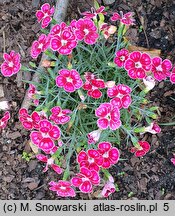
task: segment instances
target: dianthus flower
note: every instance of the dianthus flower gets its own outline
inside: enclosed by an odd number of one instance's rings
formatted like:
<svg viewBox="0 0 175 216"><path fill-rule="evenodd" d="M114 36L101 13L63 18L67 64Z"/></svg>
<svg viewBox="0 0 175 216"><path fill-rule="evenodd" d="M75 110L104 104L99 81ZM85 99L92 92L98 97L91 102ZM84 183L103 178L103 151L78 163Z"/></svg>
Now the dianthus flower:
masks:
<svg viewBox="0 0 175 216"><path fill-rule="evenodd" d="M51 111L52 115L51 113L50 120L51 120L56 124L65 124L70 121L70 116L66 115L72 113L72 111L68 109L66 109L62 110L61 107L57 106L56 106L52 108Z"/></svg>
<svg viewBox="0 0 175 216"><path fill-rule="evenodd" d="M143 83L144 83L146 88L144 90L145 94L146 93L153 89L155 85L155 83L156 83L154 78L152 76L148 76L144 78L143 79Z"/></svg>
<svg viewBox="0 0 175 216"><path fill-rule="evenodd" d="M54 26L52 28L49 35L51 39L50 40L50 46L53 51L57 51L59 53L63 55L68 55L72 53L73 48L75 48L77 44L77 42L76 38L72 29L72 27L68 27L63 21L61 24L57 24Z"/></svg>
<svg viewBox="0 0 175 216"><path fill-rule="evenodd" d="M94 149L89 149L87 152L87 154L85 151L81 151L78 155L77 158L78 164L79 162L80 167L85 167L89 169L90 170L94 170L98 172L103 162L103 158L102 157L98 151Z"/></svg>
<svg viewBox="0 0 175 216"><path fill-rule="evenodd" d="M31 140L33 144L34 144L44 151L44 152L49 154L51 153L53 148L55 148L55 144L54 141L58 140L60 138L61 134L61 132L58 126L54 125L53 125L47 120L41 120L39 123L39 131L32 131L30 135Z"/></svg>
<svg viewBox="0 0 175 216"><path fill-rule="evenodd" d="M71 183L67 181L60 180L57 182L51 181L49 184L50 188L48 188L52 191L55 191L56 192L58 196L65 197L74 197L76 196L75 192L73 188L71 188Z"/></svg>
<svg viewBox="0 0 175 216"><path fill-rule="evenodd" d="M47 171L49 168L50 165L51 167L57 174L61 174L62 173L62 169L56 164L54 164L54 159L52 157L48 159L48 157L42 154L38 154L37 156L36 154L36 157L38 160L43 162L46 163L46 167L44 168L43 172L47 172Z"/></svg>
<svg viewBox="0 0 175 216"><path fill-rule="evenodd" d="M112 176L111 176L107 179L109 179L106 183L101 193L103 197L108 197L108 196L116 191L114 183L114 180Z"/></svg>
<svg viewBox="0 0 175 216"><path fill-rule="evenodd" d="M170 71L172 67L172 64L170 60L166 59L162 61L162 58L158 57L154 57L152 60L152 66L151 70L153 74L155 79L159 81L161 81L165 79L166 79L167 76L170 76Z"/></svg>
<svg viewBox="0 0 175 216"><path fill-rule="evenodd" d="M130 94L132 90L131 89L131 88L126 85L122 84L120 84L111 88L108 88L107 93L108 97L113 98L110 102L113 106L117 106L119 109L124 108L128 108L131 103L131 98Z"/></svg>
<svg viewBox="0 0 175 216"><path fill-rule="evenodd" d="M137 157L141 157L145 155L150 149L150 144L148 142L144 141L138 141L138 145L131 148L131 152L136 154L134 155Z"/></svg>
<svg viewBox="0 0 175 216"><path fill-rule="evenodd" d="M117 50L116 55L114 59L114 63L119 67L123 67L125 62L128 58L129 54L129 51L125 49L122 49L118 51Z"/></svg>
<svg viewBox="0 0 175 216"><path fill-rule="evenodd" d="M33 103L37 106L39 105L39 99L36 99L35 96L39 93L36 89L35 85L31 84L29 86L28 93L28 97L32 99L33 99Z"/></svg>
<svg viewBox="0 0 175 216"><path fill-rule="evenodd" d="M76 23L76 29L74 31L75 34L77 39L80 40L85 40L83 41L87 44L95 44L97 39L98 39L98 35L99 36L97 32L97 28L92 20L88 19L79 19Z"/></svg>
<svg viewBox="0 0 175 216"><path fill-rule="evenodd" d="M116 26L112 25L108 25L107 23L103 23L100 27L100 31L101 30L103 34L105 39L107 40L110 36L111 35L115 33L117 29Z"/></svg>
<svg viewBox="0 0 175 216"><path fill-rule="evenodd" d="M83 86L83 89L89 91L87 92L88 96L89 96L95 99L98 99L102 97L102 92L98 89L102 89L106 87L105 84L104 80L100 79L95 79L97 78L92 79L88 78L90 79L86 79L86 81ZM85 78L87 75L86 73Z"/></svg>
<svg viewBox="0 0 175 216"><path fill-rule="evenodd" d="M171 72L170 76L170 80L172 84L175 84L175 66Z"/></svg>
<svg viewBox="0 0 175 216"><path fill-rule="evenodd" d="M113 16L111 18L112 21L115 21L120 20L121 23L127 25L133 25L135 20L134 18L133 20L133 12L129 12L125 14L124 15L122 11L121 14L121 15L118 13L113 13Z"/></svg>
<svg viewBox="0 0 175 216"><path fill-rule="evenodd" d="M0 120L0 129L4 129L7 125L9 118L10 120L10 115L9 111L6 111L4 115Z"/></svg>
<svg viewBox="0 0 175 216"><path fill-rule="evenodd" d="M71 180L72 185L76 187L79 187L80 191L84 193L88 193L92 192L92 185L99 185L100 181L100 178L98 173L94 170L90 170L85 167L81 167L80 169L80 173L76 174L77 177L73 177Z"/></svg>
<svg viewBox="0 0 175 216"><path fill-rule="evenodd" d="M108 127L112 130L114 130L118 129L121 125L120 116L120 112L118 107L116 105L115 107L110 103L103 103L96 109L95 114L95 115L100 118L97 120L97 124L99 128L103 129L107 129Z"/></svg>
<svg viewBox="0 0 175 216"><path fill-rule="evenodd" d="M112 147L111 143L109 142L102 142L98 144L98 149L97 149L98 151L101 155L103 159L103 162L101 166L102 168L107 169L118 162L120 156L120 152L119 151L116 147Z"/></svg>
<svg viewBox="0 0 175 216"><path fill-rule="evenodd" d="M61 69L59 72L59 76L56 77L56 85L59 87L63 87L65 91L69 92L73 92L82 87L83 83L81 78L79 74L76 70L72 69L72 70L65 69Z"/></svg>
<svg viewBox="0 0 175 216"><path fill-rule="evenodd" d="M152 122L149 126L144 129L144 132L148 132L154 134L156 134L161 132L161 129L158 124L155 123L157 122Z"/></svg>
<svg viewBox="0 0 175 216"><path fill-rule="evenodd" d="M128 72L129 77L131 77L133 79L141 79L145 78L146 74L146 72L150 70L151 68L151 60L150 56L146 53L142 53L138 51L135 51L131 53L130 54L124 65L124 67Z"/></svg>
<svg viewBox="0 0 175 216"><path fill-rule="evenodd" d="M100 129L93 131L89 133L88 132L87 138L88 136L88 144L94 144L99 140L102 130Z"/></svg>
<svg viewBox="0 0 175 216"><path fill-rule="evenodd" d="M48 26L52 19L51 16L53 15L54 11L54 7L51 8L49 4L47 3L46 3L41 6L41 10L37 10L36 15L36 16L38 20L38 22L41 22L41 26L42 28L46 28Z"/></svg>
<svg viewBox="0 0 175 216"><path fill-rule="evenodd" d="M34 129L38 129L39 127L39 123L42 119L46 118L45 116L41 115L37 112L35 110L30 116L28 113L27 109L23 108L22 107L19 111L19 119L25 129L30 130Z"/></svg>
<svg viewBox="0 0 175 216"><path fill-rule="evenodd" d="M100 7L97 9L96 9L92 7L91 6L91 11L86 11L80 14L84 15L83 19L84 18L90 18L88 19L96 18L98 14L102 14L105 15L108 13L104 11L106 9L104 8L106 7L102 6Z"/></svg>
<svg viewBox="0 0 175 216"><path fill-rule="evenodd" d="M20 59L20 54L18 53L14 53L16 52L12 50L10 53L11 54L4 53L3 55L4 61L1 66L1 72L5 77L9 77L15 74L20 70L21 66Z"/></svg>
<svg viewBox="0 0 175 216"><path fill-rule="evenodd" d="M41 52L47 51L45 50L49 47L50 41L50 40L49 36L44 35L46 34L41 34L38 39L39 40L35 40L32 44L31 50L31 54L32 58L37 58Z"/></svg>

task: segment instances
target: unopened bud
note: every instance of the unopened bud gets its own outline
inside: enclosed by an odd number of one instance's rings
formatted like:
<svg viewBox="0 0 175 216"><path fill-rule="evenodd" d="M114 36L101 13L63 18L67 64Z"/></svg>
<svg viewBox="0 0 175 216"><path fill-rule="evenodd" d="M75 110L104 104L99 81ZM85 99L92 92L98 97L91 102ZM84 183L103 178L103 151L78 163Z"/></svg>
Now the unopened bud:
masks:
<svg viewBox="0 0 175 216"><path fill-rule="evenodd" d="M107 81L105 84L105 85L107 88L111 88L115 86L115 81Z"/></svg>
<svg viewBox="0 0 175 216"><path fill-rule="evenodd" d="M41 65L42 67L46 67L46 68L51 66L51 61L47 60L43 60Z"/></svg>

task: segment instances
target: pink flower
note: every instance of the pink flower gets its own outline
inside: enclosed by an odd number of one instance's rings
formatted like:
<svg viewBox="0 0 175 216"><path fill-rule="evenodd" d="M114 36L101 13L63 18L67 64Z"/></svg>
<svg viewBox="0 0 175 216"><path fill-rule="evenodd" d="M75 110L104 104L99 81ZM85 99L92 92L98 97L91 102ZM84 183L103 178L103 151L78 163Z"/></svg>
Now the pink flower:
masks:
<svg viewBox="0 0 175 216"><path fill-rule="evenodd" d="M46 172L48 169L50 165L51 167L57 174L61 174L62 173L62 169L58 165L54 164L54 159L52 157L48 159L47 156L46 156L42 154L38 154L37 156L36 154L36 158L41 161L45 163L46 163L46 167L44 168L43 172Z"/></svg>
<svg viewBox="0 0 175 216"><path fill-rule="evenodd" d="M68 116L66 115L72 113L72 111L68 109L66 109L62 110L61 107L57 106L56 106L51 109L52 115L51 113L50 120L51 120L56 124L65 124L70 121L70 116Z"/></svg>
<svg viewBox="0 0 175 216"><path fill-rule="evenodd" d="M43 52L48 48L50 43L50 39L49 36L44 35L46 34L41 34L38 39L39 40L35 40L32 44L31 50L31 54L32 58L37 58L41 52Z"/></svg>
<svg viewBox="0 0 175 216"><path fill-rule="evenodd" d="M83 89L89 91L87 92L88 96L89 96L95 99L98 99L102 97L102 92L98 89L102 89L106 87L105 84L104 80L100 79L90 79L86 81L83 86Z"/></svg>
<svg viewBox="0 0 175 216"><path fill-rule="evenodd" d="M111 88L108 88L107 93L108 97L110 97L110 98L114 97L110 102L113 106L117 106L119 109L124 108L128 108L131 103L131 98L130 94L132 90L131 89L131 88L126 85L122 84L120 84Z"/></svg>
<svg viewBox="0 0 175 216"><path fill-rule="evenodd" d="M107 197L116 191L115 186L113 182L107 181L101 193L103 197Z"/></svg>
<svg viewBox="0 0 175 216"><path fill-rule="evenodd" d="M14 53L16 52L12 50L10 53L11 54L4 53L3 57L4 59L4 61L1 66L1 72L5 77L9 77L15 74L20 70L21 66L20 59L20 54L18 53Z"/></svg>
<svg viewBox="0 0 175 216"><path fill-rule="evenodd" d="M100 27L100 31L101 30L103 34L105 39L107 40L110 36L111 35L115 33L117 29L116 26L112 25L108 25L107 23L103 23Z"/></svg>
<svg viewBox="0 0 175 216"><path fill-rule="evenodd" d="M61 69L59 72L60 75L56 77L56 85L59 87L63 87L65 91L69 92L73 92L82 87L83 83L81 78L79 74L76 70L72 69L73 70Z"/></svg>
<svg viewBox="0 0 175 216"><path fill-rule="evenodd" d="M38 18L38 22L41 22L41 26L42 28L46 28L48 26L52 19L51 17L54 12L54 7L51 8L49 4L47 3L46 3L41 6L41 10L37 10L36 14L37 20Z"/></svg>
<svg viewBox="0 0 175 216"><path fill-rule="evenodd" d="M123 14L121 11L121 15L118 13L113 13L113 16L111 18L112 21L115 21L120 20L120 22L126 25L133 25L135 20L133 18L133 12L129 12L123 15Z"/></svg>
<svg viewBox="0 0 175 216"><path fill-rule="evenodd" d="M144 132L148 132L154 134L160 133L161 131L161 129L158 124L155 123L157 122L152 122L149 126L145 128Z"/></svg>
<svg viewBox="0 0 175 216"><path fill-rule="evenodd" d="M175 84L175 67L174 67L170 75L170 80L172 84Z"/></svg>
<svg viewBox="0 0 175 216"><path fill-rule="evenodd" d="M50 46L53 51L57 51L61 54L64 55L68 55L72 53L73 47L74 49L77 45L77 41L76 38L72 29L72 27L68 27L63 21L60 25L56 24L51 30L50 35L51 39L50 42Z"/></svg>
<svg viewBox="0 0 175 216"><path fill-rule="evenodd" d="M99 185L100 181L100 178L98 173L94 170L90 170L85 167L81 167L80 169L80 173L77 174L77 177L73 177L71 180L72 185L76 187L79 187L80 191L84 193L88 193L92 192L92 185Z"/></svg>
<svg viewBox="0 0 175 216"><path fill-rule="evenodd" d="M75 192L73 188L71 188L71 183L67 181L60 180L57 182L52 181L48 184L52 187L48 188L52 191L58 192L57 193L57 195L63 197L74 197L76 196Z"/></svg>
<svg viewBox="0 0 175 216"><path fill-rule="evenodd" d="M122 49L116 52L116 57L114 59L114 63L119 67L123 67L125 62L128 58L129 54L129 51L125 49Z"/></svg>
<svg viewBox="0 0 175 216"><path fill-rule="evenodd" d="M124 67L128 72L129 77L131 77L133 79L141 79L145 78L146 74L146 71L149 71L151 68L151 59L149 55L145 53L142 53L138 51L135 51L131 53L130 54L124 65Z"/></svg>
<svg viewBox="0 0 175 216"><path fill-rule="evenodd" d="M53 125L47 120L41 120L39 123L39 131L32 131L30 135L31 140L33 144L34 144L44 151L46 153L51 154L49 153L53 152L53 148L55 148L55 144L54 141L58 140L60 138L61 134L61 132L58 126L54 125Z"/></svg>
<svg viewBox="0 0 175 216"><path fill-rule="evenodd" d="M99 140L102 130L100 129L93 131L89 133L88 133L87 137L88 135L88 144L94 144Z"/></svg>
<svg viewBox="0 0 175 216"><path fill-rule="evenodd" d="M103 158L102 157L98 151L94 149L89 149L87 152L87 154L85 151L81 151L78 155L77 160L80 166L81 167L85 167L89 169L90 170L94 170L98 172L103 162Z"/></svg>
<svg viewBox="0 0 175 216"><path fill-rule="evenodd" d="M81 14L85 16L82 18L88 18L86 19L90 18L88 19L95 18L96 18L98 14L102 14L105 15L108 13L104 11L106 9L104 8L106 7L102 6L97 9L96 9L92 7L91 6L91 11L86 11Z"/></svg>
<svg viewBox="0 0 175 216"><path fill-rule="evenodd" d="M110 103L103 103L96 109L95 114L95 115L100 118L97 120L97 124L99 128L103 129L107 129L108 127L112 130L114 130L118 129L121 125L120 117L120 113L119 108L115 106L115 107Z"/></svg>
<svg viewBox="0 0 175 216"><path fill-rule="evenodd" d="M147 92L153 89L155 85L155 80L152 76L148 76L144 78L143 79L143 84L144 82L146 89L145 87L144 91Z"/></svg>
<svg viewBox="0 0 175 216"><path fill-rule="evenodd" d="M34 129L38 129L39 127L39 123L42 118L41 118L39 114L35 111L30 115L28 113L27 109L23 108L22 107L19 111L19 119L25 129L30 130Z"/></svg>
<svg viewBox="0 0 175 216"><path fill-rule="evenodd" d="M162 61L163 60L159 57L154 57L152 60L152 67L151 69L153 73L156 80L160 81L166 79L167 76L170 76L170 69L172 68L172 64L170 60L166 59Z"/></svg>
<svg viewBox="0 0 175 216"><path fill-rule="evenodd" d="M174 158L171 158L171 161L175 167L175 154L173 154Z"/></svg>
<svg viewBox="0 0 175 216"><path fill-rule="evenodd" d="M33 99L34 104L37 106L39 105L39 100L35 98L38 93L39 95L39 93L36 89L36 87L32 84L29 85L28 93L28 97L32 99Z"/></svg>
<svg viewBox="0 0 175 216"><path fill-rule="evenodd" d="M4 129L7 125L8 121L10 118L10 112L8 111L6 111L4 115L0 120L0 129Z"/></svg>
<svg viewBox="0 0 175 216"><path fill-rule="evenodd" d="M76 29L74 31L75 34L77 39L80 40L85 40L83 41L87 44L95 44L98 37L99 36L97 32L97 29L93 21L89 19L79 19L76 23Z"/></svg>
<svg viewBox="0 0 175 216"><path fill-rule="evenodd" d="M102 168L107 169L112 165L117 163L119 159L120 155L119 151L116 147L112 147L111 143L109 142L102 142L98 144L98 149L97 149L100 154L101 154L103 158L103 162L101 166Z"/></svg>
<svg viewBox="0 0 175 216"><path fill-rule="evenodd" d="M144 141L139 141L137 146L131 148L131 152L136 154L134 155L137 157L141 157L145 155L150 149L150 144L148 142Z"/></svg>

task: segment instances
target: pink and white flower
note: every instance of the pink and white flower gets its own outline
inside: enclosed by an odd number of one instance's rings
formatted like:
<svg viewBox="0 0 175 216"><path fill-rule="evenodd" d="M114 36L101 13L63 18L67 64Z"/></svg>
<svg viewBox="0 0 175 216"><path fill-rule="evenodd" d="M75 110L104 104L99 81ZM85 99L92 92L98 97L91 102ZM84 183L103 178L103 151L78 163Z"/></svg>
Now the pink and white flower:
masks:
<svg viewBox="0 0 175 216"><path fill-rule="evenodd" d="M93 188L91 187L94 185L99 185L100 181L100 178L98 173L94 170L90 170L85 167L81 167L80 170L80 174L79 172L76 176L78 177L73 177L71 180L72 185L76 187L79 187L80 191L84 193L88 193L92 192Z"/></svg>
<svg viewBox="0 0 175 216"><path fill-rule="evenodd" d="M11 54L4 53L3 55L4 61L1 66L1 73L6 77L10 77L18 72L21 68L20 58L20 54L18 53L14 53L16 52L12 50L10 53Z"/></svg>
<svg viewBox="0 0 175 216"><path fill-rule="evenodd" d="M89 96L95 99L98 99L102 97L102 92L98 89L104 89L106 86L104 80L100 79L91 79L90 81L90 79L86 81L83 86L83 89L89 91L87 92L88 96Z"/></svg>
<svg viewBox="0 0 175 216"><path fill-rule="evenodd" d="M97 28L92 20L88 19L79 19L76 23L76 29L74 31L75 34L77 39L81 41L81 39L82 41L83 39L86 44L95 44L99 36L97 32Z"/></svg>
<svg viewBox="0 0 175 216"><path fill-rule="evenodd" d="M58 192L57 193L57 195L63 197L75 197L76 195L74 190L71 186L71 183L67 181L60 180L57 182L52 181L49 183L50 187L49 189L52 191Z"/></svg>
<svg viewBox="0 0 175 216"><path fill-rule="evenodd" d="M99 129L94 131L93 131L89 133L88 132L87 138L88 136L88 144L96 144L94 143L98 142L99 139L102 131L103 130Z"/></svg>
<svg viewBox="0 0 175 216"><path fill-rule="evenodd" d="M174 67L171 72L170 76L170 80L172 84L175 84L175 67Z"/></svg>
<svg viewBox="0 0 175 216"><path fill-rule="evenodd" d="M113 13L113 16L111 18L112 21L117 21L119 20L122 24L127 25L133 25L135 20L136 19L133 19L134 12L133 14L133 12L129 12L125 14L124 15L122 11L121 14L117 13Z"/></svg>
<svg viewBox="0 0 175 216"><path fill-rule="evenodd" d="M65 91L69 92L73 92L82 87L83 83L83 82L79 74L76 70L72 69L72 70L65 69L61 69L59 72L59 76L56 77L56 85L59 87L63 87Z"/></svg>
<svg viewBox="0 0 175 216"><path fill-rule="evenodd" d="M97 149L100 154L101 154L103 158L103 162L101 166L102 168L107 169L118 162L120 156L120 152L119 151L116 147L112 147L111 143L109 142L102 142L98 144L98 149Z"/></svg>
<svg viewBox="0 0 175 216"><path fill-rule="evenodd" d="M124 108L126 109L127 108L130 106L132 100L131 99L130 92L131 94L132 89L126 85L122 84L120 84L111 88L108 88L107 93L108 97L113 98L110 102L113 106L117 106L119 109Z"/></svg>
<svg viewBox="0 0 175 216"><path fill-rule="evenodd" d="M131 152L135 154L136 157L141 157L145 155L150 149L150 144L148 142L144 141L138 141L137 146L135 146L131 148Z"/></svg>
<svg viewBox="0 0 175 216"><path fill-rule="evenodd" d="M119 67L123 67L125 62L128 58L129 54L129 51L125 49L122 49L116 52L116 57L114 59L114 63Z"/></svg>
<svg viewBox="0 0 175 216"><path fill-rule="evenodd" d="M45 35L46 34L41 34L38 39L39 40L35 40L32 44L31 50L31 54L32 58L37 58L41 52L42 52L46 51L49 46L50 42L50 37Z"/></svg>
<svg viewBox="0 0 175 216"><path fill-rule="evenodd" d="M110 103L103 103L96 109L95 114L95 115L100 118L97 120L97 124L99 128L103 129L107 129L108 127L112 130L114 130L118 129L121 125L120 116L120 112L118 107L116 105L115 107Z"/></svg>
<svg viewBox="0 0 175 216"><path fill-rule="evenodd" d="M147 92L153 89L155 85L155 83L156 83L154 78L151 76L146 76L148 77L143 78L143 84L144 82L146 89L145 87L144 91Z"/></svg>
<svg viewBox="0 0 175 216"><path fill-rule="evenodd" d="M154 134L160 133L161 132L161 128L160 127L156 122L152 122L149 126L144 129L144 132L148 132Z"/></svg>
<svg viewBox="0 0 175 216"><path fill-rule="evenodd" d="M28 113L27 109L23 108L22 107L19 111L19 119L25 129L30 130L35 129L39 129L39 123L41 119L42 121L42 117L35 111L30 115Z"/></svg>
<svg viewBox="0 0 175 216"><path fill-rule="evenodd" d="M46 163L46 167L44 168L43 172L47 172L47 170L49 169L49 165L57 174L61 174L62 173L62 169L56 164L54 164L54 159L52 157L48 159L48 157L42 154L38 154L37 156L36 154L36 157L38 160L43 162Z"/></svg>
<svg viewBox="0 0 175 216"><path fill-rule="evenodd" d="M31 84L29 86L28 93L28 97L32 99L33 99L33 103L37 106L39 105L39 99L37 99L35 98L38 93L39 95L39 93L36 89L35 85Z"/></svg>
<svg viewBox="0 0 175 216"><path fill-rule="evenodd" d="M4 115L0 120L0 129L4 129L7 125L8 121L10 118L10 112L8 111L6 111Z"/></svg>
<svg viewBox="0 0 175 216"><path fill-rule="evenodd" d="M170 74L171 67L172 69L172 64L170 60L166 59L162 61L162 58L158 57L154 57L152 60L152 66L151 70L153 74L155 79L159 81L161 81L165 79L167 78L165 77L169 77L171 73Z"/></svg>
<svg viewBox="0 0 175 216"><path fill-rule="evenodd" d="M115 185L114 184L114 180L112 176L110 176L108 181L106 183L101 193L103 197L107 197L116 191Z"/></svg>
<svg viewBox="0 0 175 216"><path fill-rule="evenodd" d="M106 9L104 8L106 7L102 6L100 7L97 9L96 9L92 7L91 6L91 11L86 11L80 14L84 15L83 19L84 18L91 19L93 18L97 18L97 15L100 14L106 15L108 13L104 11Z"/></svg>
<svg viewBox="0 0 175 216"><path fill-rule="evenodd" d="M81 151L78 155L77 158L78 164L79 162L80 167L85 167L89 169L90 170L94 170L98 172L100 170L100 166L101 166L103 162L103 158L102 157L98 151L94 149L90 149L87 152L87 154L85 151Z"/></svg>
<svg viewBox="0 0 175 216"><path fill-rule="evenodd" d="M133 79L142 79L146 77L146 72L150 70L151 68L151 57L146 53L142 53L138 51L135 51L131 53L130 54L124 65L124 67L128 72L129 77L131 77Z"/></svg>
<svg viewBox="0 0 175 216"><path fill-rule="evenodd" d="M41 26L42 28L46 28L48 26L52 19L51 17L53 14L55 9L53 8L55 7L50 7L49 3L46 3L41 6L41 10L37 10L36 15L36 16L38 20L38 22L41 22Z"/></svg>
<svg viewBox="0 0 175 216"><path fill-rule="evenodd" d="M50 35L49 35L51 39L50 40L50 46L53 51L57 51L61 54L64 55L68 55L72 53L73 47L74 49L77 45L77 41L76 38L72 29L72 27L68 27L63 21L61 24L56 24L51 30Z"/></svg>
<svg viewBox="0 0 175 216"><path fill-rule="evenodd" d="M116 26L112 25L108 25L107 23L103 23L100 27L100 31L101 30L103 34L105 39L107 40L110 36L111 35L115 33L117 29Z"/></svg>
<svg viewBox="0 0 175 216"><path fill-rule="evenodd" d="M70 116L66 115L72 113L72 111L68 109L66 109L62 110L61 107L57 106L56 106L52 108L51 111L52 115L51 113L50 120L51 120L56 124L65 124L69 122L70 120Z"/></svg>
<svg viewBox="0 0 175 216"><path fill-rule="evenodd" d="M39 123L39 131L32 131L30 135L31 140L34 145L39 146L37 147L41 149L47 154L49 154L54 151L53 150L55 147L55 142L53 141L58 141L61 135L61 132L58 126L54 125L53 125L47 120L41 120Z"/></svg>

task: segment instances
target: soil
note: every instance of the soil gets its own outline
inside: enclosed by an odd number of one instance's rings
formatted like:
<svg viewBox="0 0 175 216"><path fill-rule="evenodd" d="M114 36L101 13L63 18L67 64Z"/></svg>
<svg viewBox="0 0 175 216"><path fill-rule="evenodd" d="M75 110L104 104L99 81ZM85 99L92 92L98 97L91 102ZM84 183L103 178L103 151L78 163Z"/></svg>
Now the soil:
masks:
<svg viewBox="0 0 175 216"><path fill-rule="evenodd" d="M20 73L16 76L9 78L0 77L1 100L8 99L10 106L11 119L6 128L1 132L0 139L0 199L14 199L18 200L33 199L61 199L48 189L48 182L52 180L58 181L57 175L50 170L48 174L42 172L44 165L36 161L34 154L29 162L22 158L23 151L31 153L29 142L28 132L22 127L18 119L18 114L26 89L26 85L20 80L31 78L27 75ZM110 169L120 190L107 199L140 199L153 199L162 200L175 199L175 168L170 161L173 152L175 152L175 126L162 126L162 132L157 135L144 135L142 139L147 139L151 144L151 149L149 153L142 158L136 158L129 151L124 141L120 146L121 158L126 159L121 161ZM136 25L129 29L128 36L133 45L142 46L148 48L161 49L163 58L169 58L174 64L175 60L175 33L174 29L175 23L175 0L138 0L134 1L130 0L119 0L108 6L110 12L119 11L135 11ZM31 59L30 54L30 48L33 41L39 34L40 24L36 23L35 12L46 0L0 0L0 64L3 60L3 52L8 52L12 49L21 54L22 58L22 64L26 66ZM159 107L161 115L159 121L162 123L173 122L175 118L175 85L172 85L168 82L160 82L150 94L149 97L153 104ZM67 21L80 16L80 11L84 11L91 8L92 1L88 0L82 0L76 1L71 0L67 15ZM97 199L98 189L90 196L79 193L75 199ZM49 1L49 3L54 4L54 0Z"/></svg>

